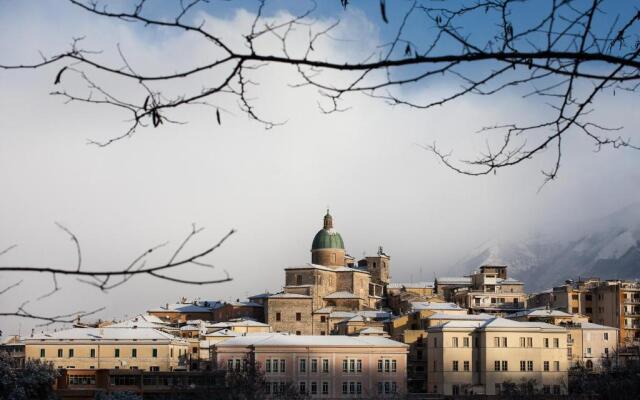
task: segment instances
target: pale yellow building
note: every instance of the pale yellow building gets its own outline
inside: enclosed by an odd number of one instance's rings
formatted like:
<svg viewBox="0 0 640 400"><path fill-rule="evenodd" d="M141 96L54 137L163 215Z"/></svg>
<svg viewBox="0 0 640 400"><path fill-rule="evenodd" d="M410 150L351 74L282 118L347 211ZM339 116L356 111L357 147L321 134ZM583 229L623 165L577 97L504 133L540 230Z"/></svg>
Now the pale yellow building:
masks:
<svg viewBox="0 0 640 400"><path fill-rule="evenodd" d="M445 395L474 394L497 395L509 383L521 384L534 379L539 391L550 394L566 394L568 371L567 348L567 330L563 327L537 322L521 322L498 318L494 318L484 321L452 321L428 328L427 359L427 392Z"/></svg>
<svg viewBox="0 0 640 400"><path fill-rule="evenodd" d="M186 369L188 364L189 356L189 344L184 340L156 329L148 328L105 328L76 328L40 334L24 339L26 358L53 363L56 368L77 369L142 369L150 371L168 371Z"/></svg>
<svg viewBox="0 0 640 400"><path fill-rule="evenodd" d="M603 368L609 367L617 362L616 355L618 347L617 336L618 338L618 329L612 327L586 322L571 324L564 325L568 331L568 356L571 368L580 366L592 370L597 371Z"/></svg>

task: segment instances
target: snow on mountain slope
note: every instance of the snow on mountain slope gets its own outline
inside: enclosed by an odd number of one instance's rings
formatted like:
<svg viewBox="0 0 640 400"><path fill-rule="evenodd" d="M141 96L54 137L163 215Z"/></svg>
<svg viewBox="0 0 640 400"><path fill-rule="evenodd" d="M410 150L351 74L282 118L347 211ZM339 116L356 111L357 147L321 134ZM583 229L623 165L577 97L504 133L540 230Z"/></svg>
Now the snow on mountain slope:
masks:
<svg viewBox="0 0 640 400"><path fill-rule="evenodd" d="M560 284L566 279L594 276L612 279L629 279L640 278L640 203L635 203L605 217L586 222L570 230L575 233L563 239L542 235L521 240L497 240L486 242L455 266L460 273L469 273L483 264L503 264L509 266L508 272L510 276L523 280L527 291L542 290Z"/></svg>

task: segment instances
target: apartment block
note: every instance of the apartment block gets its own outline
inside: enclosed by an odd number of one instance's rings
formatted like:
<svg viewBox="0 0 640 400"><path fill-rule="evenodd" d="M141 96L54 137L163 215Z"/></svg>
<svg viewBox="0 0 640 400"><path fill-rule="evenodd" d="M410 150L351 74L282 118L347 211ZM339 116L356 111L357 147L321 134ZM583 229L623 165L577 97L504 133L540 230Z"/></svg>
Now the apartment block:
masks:
<svg viewBox="0 0 640 400"><path fill-rule="evenodd" d="M75 328L54 332L38 334L24 339L25 349L25 355L27 359L38 359L44 362L52 362L56 368L71 369L137 369L151 371L169 371L186 369L189 349L189 345L187 341L156 329L146 328L106 328Z"/></svg>
<svg viewBox="0 0 640 400"><path fill-rule="evenodd" d="M427 359L427 384L428 392L443 395L479 394L490 395L500 394L507 383L524 384L533 379L538 389L549 394L566 394L568 362L567 357L567 328L538 322L521 322L498 318L494 318L485 321L452 321L428 328Z"/></svg>

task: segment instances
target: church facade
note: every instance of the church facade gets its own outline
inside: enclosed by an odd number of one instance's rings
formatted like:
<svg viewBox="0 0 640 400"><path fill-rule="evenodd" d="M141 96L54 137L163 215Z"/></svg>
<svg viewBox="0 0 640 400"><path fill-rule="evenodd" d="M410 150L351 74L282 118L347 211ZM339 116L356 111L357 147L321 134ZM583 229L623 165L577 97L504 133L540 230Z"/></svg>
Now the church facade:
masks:
<svg viewBox="0 0 640 400"><path fill-rule="evenodd" d="M323 227L314 237L311 248L311 263L300 266L285 268L285 284L283 292L268 296L265 300L265 311L266 321L274 331L303 335L330 335L335 329L336 323L344 319L344 312L375 310L381 308L389 280L390 257L383 252L381 247L375 256L366 257L358 261L346 253L344 242L340 234L334 229L332 217L328 210L323 221Z"/></svg>

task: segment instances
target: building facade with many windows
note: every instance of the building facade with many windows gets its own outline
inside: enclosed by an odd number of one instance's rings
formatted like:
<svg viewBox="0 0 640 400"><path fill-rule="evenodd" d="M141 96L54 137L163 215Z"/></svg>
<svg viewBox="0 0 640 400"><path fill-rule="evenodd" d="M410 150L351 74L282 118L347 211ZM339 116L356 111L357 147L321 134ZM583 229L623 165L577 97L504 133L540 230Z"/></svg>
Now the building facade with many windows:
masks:
<svg viewBox="0 0 640 400"><path fill-rule="evenodd" d="M264 371L267 384L266 390L269 395L276 395L289 385L293 385L300 393L304 393L314 398L342 398L349 397L360 398L397 396L406 392L406 373L407 345L379 336L303 336L277 334L243 336L224 341L215 346L215 354L217 367L228 371L246 368L247 363L255 363Z"/></svg>
<svg viewBox="0 0 640 400"><path fill-rule="evenodd" d="M151 371L169 371L186 369L189 350L188 342L172 335L152 328L75 328L54 332L40 334L24 339L25 347L25 354L27 359L38 359L44 362L52 362L56 368L73 369L137 369Z"/></svg>
<svg viewBox="0 0 640 400"><path fill-rule="evenodd" d="M565 394L567 389L567 330L563 327L537 322L521 322L498 318L483 321L451 321L441 325L428 328L427 359L427 392L445 395L474 394L497 395L509 384L524 385L533 382L537 389L547 394Z"/></svg>

